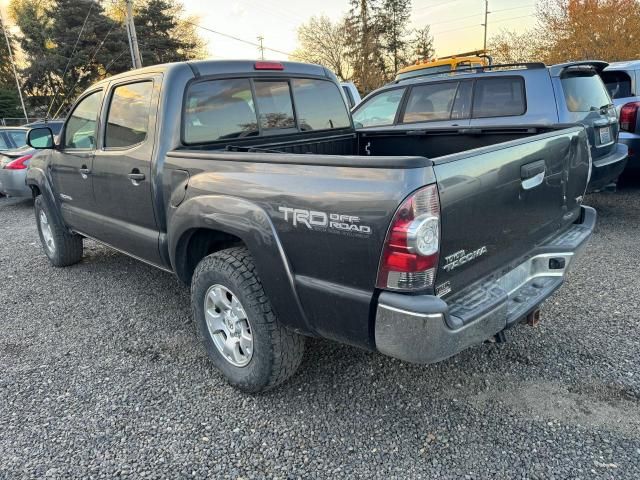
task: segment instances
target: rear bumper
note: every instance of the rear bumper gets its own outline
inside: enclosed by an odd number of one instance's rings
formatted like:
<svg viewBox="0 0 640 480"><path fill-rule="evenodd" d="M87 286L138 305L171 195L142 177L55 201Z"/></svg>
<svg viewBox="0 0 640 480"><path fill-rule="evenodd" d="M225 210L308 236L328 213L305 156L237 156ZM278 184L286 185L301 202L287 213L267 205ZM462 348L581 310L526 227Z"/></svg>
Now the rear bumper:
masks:
<svg viewBox="0 0 640 480"><path fill-rule="evenodd" d="M589 192L600 189L617 180L627 164L628 148L625 144L618 142L614 151L608 155L593 160L593 166L591 178L588 188Z"/></svg>
<svg viewBox="0 0 640 480"><path fill-rule="evenodd" d="M17 197L30 197L32 194L30 189L25 182L27 169L19 170L12 170L0 169L0 192L6 195Z"/></svg>
<svg viewBox="0 0 640 480"><path fill-rule="evenodd" d="M480 343L504 329L520 322L561 286L569 266L575 262L595 227L596 211L589 207L582 207L581 222L575 224L568 230L539 246L532 252L530 257L506 273L488 277L445 300L431 295L413 296L385 291L379 297L375 322L375 338L377 350L384 354L414 363L434 363L449 357L474 344Z"/></svg>

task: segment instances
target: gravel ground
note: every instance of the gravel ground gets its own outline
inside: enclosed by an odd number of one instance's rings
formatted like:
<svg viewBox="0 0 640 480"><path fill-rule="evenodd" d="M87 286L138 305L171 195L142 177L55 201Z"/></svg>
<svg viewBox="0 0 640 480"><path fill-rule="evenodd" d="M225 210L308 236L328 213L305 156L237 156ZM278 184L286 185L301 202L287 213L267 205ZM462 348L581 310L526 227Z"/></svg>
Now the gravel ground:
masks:
<svg viewBox="0 0 640 480"><path fill-rule="evenodd" d="M637 185L613 193L593 195L585 202L599 209L599 224L585 255L565 286L543 307L543 320L537 328L523 327L511 331L508 344L482 344L435 366L415 366L349 347L317 340L309 340L304 363L293 379L275 391L258 396L244 395L230 388L210 366L189 318L189 292L174 277L88 241L84 261L68 269L51 268L39 245L30 201L0 199L0 255L2 323L0 342L0 478L212 477L217 478L368 478L483 479L640 478L640 326L638 276L640 272L640 189Z"/></svg>

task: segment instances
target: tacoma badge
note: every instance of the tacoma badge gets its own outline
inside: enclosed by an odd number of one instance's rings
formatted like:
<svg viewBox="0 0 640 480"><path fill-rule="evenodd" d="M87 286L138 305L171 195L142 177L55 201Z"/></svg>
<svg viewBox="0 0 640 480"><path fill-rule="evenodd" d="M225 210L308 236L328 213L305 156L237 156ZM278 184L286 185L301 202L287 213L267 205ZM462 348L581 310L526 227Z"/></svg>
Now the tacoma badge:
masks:
<svg viewBox="0 0 640 480"><path fill-rule="evenodd" d="M459 251L445 257L446 264L443 267L445 271L449 272L456 268L469 262L487 253L487 249L486 245L468 253L464 250L459 250Z"/></svg>

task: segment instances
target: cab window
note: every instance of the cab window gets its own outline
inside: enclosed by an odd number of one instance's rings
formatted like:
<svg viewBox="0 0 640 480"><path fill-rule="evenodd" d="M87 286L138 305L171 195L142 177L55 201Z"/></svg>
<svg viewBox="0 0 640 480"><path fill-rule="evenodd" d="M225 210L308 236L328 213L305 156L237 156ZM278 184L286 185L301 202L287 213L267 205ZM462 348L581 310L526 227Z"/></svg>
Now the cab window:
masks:
<svg viewBox="0 0 640 480"><path fill-rule="evenodd" d="M227 80L217 80L195 83L189 89L187 94L184 121L184 141L188 144L209 142L219 140L258 135L258 122L253 102L250 80L246 79L229 79Z"/></svg>
<svg viewBox="0 0 640 480"><path fill-rule="evenodd" d="M363 127L392 125L394 121L405 90L404 88L397 88L380 93L360 104L360 106L353 114L354 125L359 128Z"/></svg>
<svg viewBox="0 0 640 480"><path fill-rule="evenodd" d="M63 144L65 148L90 149L94 149L96 145L96 135L97 117L100 105L102 95L102 91L97 91L90 94L79 102L74 109L68 120L66 125L64 142Z"/></svg>
<svg viewBox="0 0 640 480"><path fill-rule="evenodd" d="M302 131L332 129L350 127L349 115L339 89L333 82L313 79L291 79L299 126Z"/></svg>
<svg viewBox="0 0 640 480"><path fill-rule="evenodd" d="M114 89L109 108L107 119L105 137L105 148L123 148L139 144L145 140L147 135L151 98L153 83L149 81L118 86Z"/></svg>

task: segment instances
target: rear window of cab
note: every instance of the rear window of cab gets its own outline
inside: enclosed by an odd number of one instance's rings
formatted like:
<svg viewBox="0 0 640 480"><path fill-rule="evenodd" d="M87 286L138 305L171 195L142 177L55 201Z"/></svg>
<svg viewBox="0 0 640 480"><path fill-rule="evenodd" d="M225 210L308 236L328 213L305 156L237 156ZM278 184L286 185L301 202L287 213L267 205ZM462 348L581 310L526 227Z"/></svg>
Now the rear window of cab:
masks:
<svg viewBox="0 0 640 480"><path fill-rule="evenodd" d="M331 81L307 78L245 79L220 79L197 82L190 85L187 89L183 117L183 140L185 144L197 144L262 135L336 129L350 127L351 123L348 111L340 89Z"/></svg>

